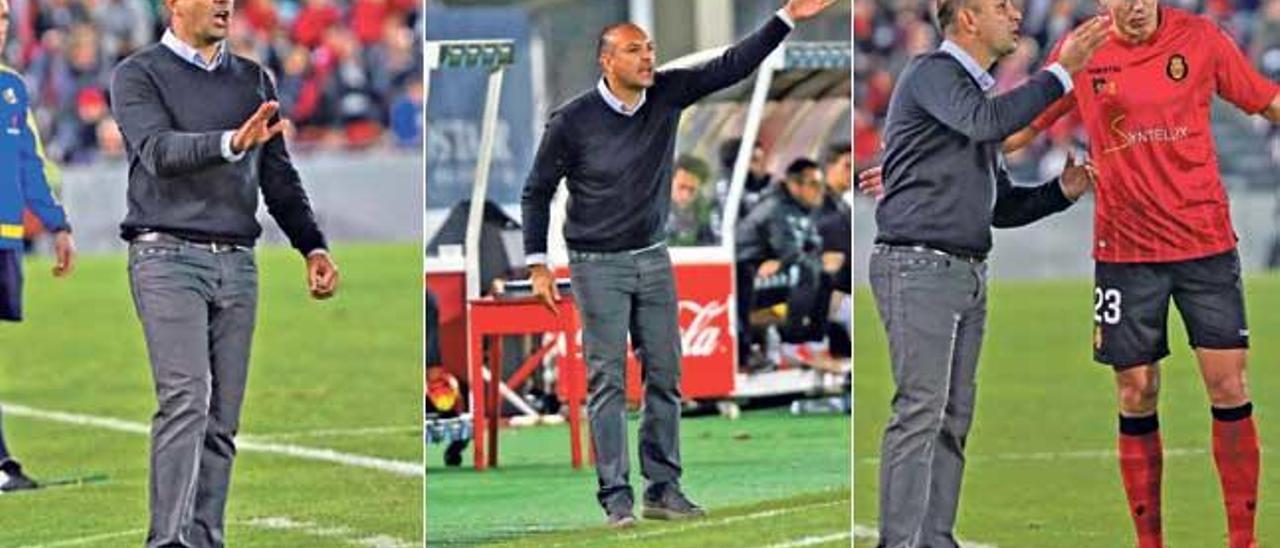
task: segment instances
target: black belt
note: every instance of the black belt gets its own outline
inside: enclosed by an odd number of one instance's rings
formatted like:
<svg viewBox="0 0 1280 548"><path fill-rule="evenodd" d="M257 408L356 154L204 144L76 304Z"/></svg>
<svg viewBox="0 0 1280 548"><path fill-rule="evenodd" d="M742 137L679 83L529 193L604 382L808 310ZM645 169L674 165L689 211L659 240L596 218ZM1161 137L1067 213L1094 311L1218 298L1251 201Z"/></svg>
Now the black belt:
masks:
<svg viewBox="0 0 1280 548"><path fill-rule="evenodd" d="M928 253L975 264L985 263L986 259L986 255L977 255L958 253L942 250L922 244L894 244L880 243L875 245L877 250L896 251L909 251L921 253Z"/></svg>
<svg viewBox="0 0 1280 548"><path fill-rule="evenodd" d="M160 242L180 244L207 250L213 253L223 253L237 251L245 251L251 249L250 247L232 243L209 241L195 241L182 238L167 233L154 231L143 232L134 237L130 242Z"/></svg>

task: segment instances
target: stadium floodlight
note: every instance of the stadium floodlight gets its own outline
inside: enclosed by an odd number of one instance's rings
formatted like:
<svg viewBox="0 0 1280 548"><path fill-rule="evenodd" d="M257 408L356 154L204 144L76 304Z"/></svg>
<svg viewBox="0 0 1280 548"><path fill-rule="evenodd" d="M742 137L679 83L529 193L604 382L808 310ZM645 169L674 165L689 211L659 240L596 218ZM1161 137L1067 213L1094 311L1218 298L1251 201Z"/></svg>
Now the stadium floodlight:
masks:
<svg viewBox="0 0 1280 548"><path fill-rule="evenodd" d="M490 71L482 120L480 145L470 203L464 245L466 295L468 299L478 298L481 292L479 246L483 216L483 205L486 199L489 173L496 130L504 69L514 63L515 51L514 40L444 40L426 42L426 93L428 93L431 70L461 69L484 69Z"/></svg>

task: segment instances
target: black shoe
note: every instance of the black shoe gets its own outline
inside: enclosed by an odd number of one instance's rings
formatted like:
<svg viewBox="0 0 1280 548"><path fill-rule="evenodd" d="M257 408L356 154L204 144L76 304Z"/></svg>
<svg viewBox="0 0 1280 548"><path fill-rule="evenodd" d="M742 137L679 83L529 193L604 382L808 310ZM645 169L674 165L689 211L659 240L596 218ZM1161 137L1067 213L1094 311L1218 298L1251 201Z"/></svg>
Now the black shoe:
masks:
<svg viewBox="0 0 1280 548"><path fill-rule="evenodd" d="M607 523L609 527L616 529L624 529L634 527L637 522L633 513L630 509L611 510L607 514Z"/></svg>
<svg viewBox="0 0 1280 548"><path fill-rule="evenodd" d="M444 455L444 462L447 467L457 467L461 465L462 461L462 454L468 443L464 441L454 441L447 446Z"/></svg>
<svg viewBox="0 0 1280 548"><path fill-rule="evenodd" d="M706 516L706 511L691 501L677 488L666 488L658 498L651 498L647 493L644 502L643 517L647 519L666 520L678 520Z"/></svg>
<svg viewBox="0 0 1280 548"><path fill-rule="evenodd" d="M14 491L34 489L39 488L38 484L23 473L21 466L17 461L11 459L3 462L0 466L0 493L5 493Z"/></svg>

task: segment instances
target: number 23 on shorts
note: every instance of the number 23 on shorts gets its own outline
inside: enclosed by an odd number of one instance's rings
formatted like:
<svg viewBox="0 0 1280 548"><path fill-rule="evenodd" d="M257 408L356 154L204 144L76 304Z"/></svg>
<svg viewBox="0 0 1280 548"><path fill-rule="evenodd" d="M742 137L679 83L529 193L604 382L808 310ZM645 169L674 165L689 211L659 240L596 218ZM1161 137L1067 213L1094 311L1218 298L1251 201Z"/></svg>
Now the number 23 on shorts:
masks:
<svg viewBox="0 0 1280 548"><path fill-rule="evenodd" d="M1117 325L1121 319L1121 310L1122 294L1119 289L1109 288L1095 287L1094 296L1094 319L1095 323L1100 324Z"/></svg>

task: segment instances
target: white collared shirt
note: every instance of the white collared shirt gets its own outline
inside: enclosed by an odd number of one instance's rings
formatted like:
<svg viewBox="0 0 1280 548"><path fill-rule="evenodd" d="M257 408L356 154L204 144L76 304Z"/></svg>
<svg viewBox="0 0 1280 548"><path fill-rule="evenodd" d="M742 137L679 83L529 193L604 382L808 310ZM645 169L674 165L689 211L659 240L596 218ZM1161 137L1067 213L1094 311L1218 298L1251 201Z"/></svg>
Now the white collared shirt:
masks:
<svg viewBox="0 0 1280 548"><path fill-rule="evenodd" d="M950 40L945 40L938 49L954 57L978 84L982 92L989 92L996 84L994 77L984 68L965 50ZM1059 63L1055 62L1044 68L1056 77L1064 89L1063 96L1073 91L1073 83L1070 73Z"/></svg>
<svg viewBox="0 0 1280 548"><path fill-rule="evenodd" d="M628 107L625 102L614 95L609 88L603 77L597 82L597 91L608 106L613 110L619 114L629 117L633 116L645 103L646 99L646 90L641 90L638 100L634 107Z"/></svg>
<svg viewBox="0 0 1280 548"><path fill-rule="evenodd" d="M207 71L214 71L222 61L226 45L225 40L218 44L215 54L211 60L205 60L200 51L178 38L171 29L167 29L161 39L161 44L168 48L181 58L193 65Z"/></svg>

